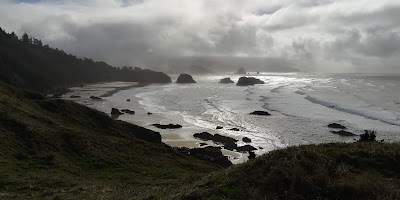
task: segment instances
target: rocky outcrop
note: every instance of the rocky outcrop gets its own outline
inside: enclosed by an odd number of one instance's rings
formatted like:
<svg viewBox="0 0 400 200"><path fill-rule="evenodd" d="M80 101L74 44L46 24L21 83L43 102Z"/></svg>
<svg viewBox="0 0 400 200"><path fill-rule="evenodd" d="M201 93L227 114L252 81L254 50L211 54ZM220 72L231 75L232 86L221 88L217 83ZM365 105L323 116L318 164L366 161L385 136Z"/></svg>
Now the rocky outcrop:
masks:
<svg viewBox="0 0 400 200"><path fill-rule="evenodd" d="M130 99L125 100L128 102L130 102Z"/></svg>
<svg viewBox="0 0 400 200"><path fill-rule="evenodd" d="M235 131L240 131L240 129L236 128L232 128L228 130Z"/></svg>
<svg viewBox="0 0 400 200"><path fill-rule="evenodd" d="M253 115L268 116L272 115L271 114L265 111L255 111L249 114Z"/></svg>
<svg viewBox="0 0 400 200"><path fill-rule="evenodd" d="M112 108L111 113L111 115L116 116L117 115L121 115L125 113L123 113L117 109L116 108Z"/></svg>
<svg viewBox="0 0 400 200"><path fill-rule="evenodd" d="M236 85L239 86L252 86L256 84L264 84L265 82L253 77L240 77L239 80Z"/></svg>
<svg viewBox="0 0 400 200"><path fill-rule="evenodd" d="M242 141L246 143L251 143L251 139L247 137L243 137L245 138L242 138Z"/></svg>
<svg viewBox="0 0 400 200"><path fill-rule="evenodd" d="M175 148L176 150L177 151L184 154L191 155L199 159L214 163L219 165L223 167L228 167L232 165L232 164L227 157L222 154L221 149L220 147L216 147L206 146L208 147L200 148L196 148L190 149L185 147L181 148Z"/></svg>
<svg viewBox="0 0 400 200"><path fill-rule="evenodd" d="M196 83L196 82L192 77L191 75L187 74L181 74L177 79L176 83Z"/></svg>
<svg viewBox="0 0 400 200"><path fill-rule="evenodd" d="M223 127L221 126L217 126L216 129L223 129Z"/></svg>
<svg viewBox="0 0 400 200"><path fill-rule="evenodd" d="M336 123L331 123L327 126L330 128L341 129L348 129L346 127L340 124Z"/></svg>
<svg viewBox="0 0 400 200"><path fill-rule="evenodd" d="M90 99L95 100L102 100L102 98L94 96L90 96Z"/></svg>
<svg viewBox="0 0 400 200"><path fill-rule="evenodd" d="M246 74L246 72L244 68L242 67L240 67L236 73L237 74Z"/></svg>
<svg viewBox="0 0 400 200"><path fill-rule="evenodd" d="M182 126L178 124L170 124L166 125L158 124L153 124L151 125L160 129L175 129L182 128Z"/></svg>
<svg viewBox="0 0 400 200"><path fill-rule="evenodd" d="M224 84L230 84L235 82L233 81L228 77L226 78L221 79L219 83Z"/></svg>
<svg viewBox="0 0 400 200"><path fill-rule="evenodd" d="M147 115L152 115L154 113L148 112L147 111Z"/></svg>
<svg viewBox="0 0 400 200"><path fill-rule="evenodd" d="M243 145L245 146L238 147L235 149L239 152L250 152L258 149L256 149L256 148L250 145Z"/></svg>
<svg viewBox="0 0 400 200"><path fill-rule="evenodd" d="M352 133L347 131L341 130L339 131L331 131L331 133L340 135L341 136L347 136L347 137L351 136L355 136L356 135Z"/></svg>
<svg viewBox="0 0 400 200"><path fill-rule="evenodd" d="M238 147L236 143L239 140L236 140L236 139L218 134L213 135L207 132L203 132L201 133L197 133L193 135L196 138L206 141L210 140L217 144L223 144L225 149L233 151L234 150L238 151L239 152L249 152L249 153L255 150L256 150L256 148L250 145L246 145L239 147ZM252 141L248 138L247 139L249 140L243 139L250 142Z"/></svg>
<svg viewBox="0 0 400 200"><path fill-rule="evenodd" d="M124 113L125 113L133 115L135 114L135 111L134 111L127 109L122 109L124 110L120 110Z"/></svg>

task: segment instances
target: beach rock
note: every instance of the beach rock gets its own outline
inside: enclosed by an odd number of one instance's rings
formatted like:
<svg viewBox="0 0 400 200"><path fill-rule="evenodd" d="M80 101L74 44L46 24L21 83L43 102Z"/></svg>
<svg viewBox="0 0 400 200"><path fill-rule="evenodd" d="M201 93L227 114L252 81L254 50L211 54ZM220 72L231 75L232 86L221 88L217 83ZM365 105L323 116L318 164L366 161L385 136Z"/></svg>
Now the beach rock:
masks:
<svg viewBox="0 0 400 200"><path fill-rule="evenodd" d="M181 74L177 79L176 83L196 83L196 81L194 81L191 75L187 74Z"/></svg>
<svg viewBox="0 0 400 200"><path fill-rule="evenodd" d="M193 156L199 159L207 161L213 163L217 164L223 167L228 167L232 165L232 164L227 157L222 154L221 149L220 147L215 147L207 146L209 147L199 148L195 148L191 149L183 147L184 148L175 148L178 152Z"/></svg>
<svg viewBox="0 0 400 200"><path fill-rule="evenodd" d="M216 129L223 129L223 127L221 126L217 126Z"/></svg>
<svg viewBox="0 0 400 200"><path fill-rule="evenodd" d="M347 131L341 130L339 131L331 131L331 133L340 135L341 136L348 136L346 137L350 136L354 136L356 135L352 133Z"/></svg>
<svg viewBox="0 0 400 200"><path fill-rule="evenodd" d="M70 98L80 98L82 96L75 95L71 95Z"/></svg>
<svg viewBox="0 0 400 200"><path fill-rule="evenodd" d="M171 124L165 125L157 124L153 124L151 125L160 129L175 129L182 128L182 126L178 124Z"/></svg>
<svg viewBox="0 0 400 200"><path fill-rule="evenodd" d="M336 123L331 123L327 126L330 128L341 129L348 129L346 127L340 124Z"/></svg>
<svg viewBox="0 0 400 200"><path fill-rule="evenodd" d="M148 112L147 111L147 115L152 115L154 113Z"/></svg>
<svg viewBox="0 0 400 200"><path fill-rule="evenodd" d="M130 99L125 100L128 102L130 102Z"/></svg>
<svg viewBox="0 0 400 200"><path fill-rule="evenodd" d="M120 110L124 113L125 113L133 115L135 114L135 111L132 111L128 109L122 109L124 110Z"/></svg>
<svg viewBox="0 0 400 200"><path fill-rule="evenodd" d="M272 115L271 114L265 111L255 111L249 114L253 115L268 116Z"/></svg>
<svg viewBox="0 0 400 200"><path fill-rule="evenodd" d="M117 109L116 108L112 108L111 113L111 115L120 115L125 114L123 113Z"/></svg>
<svg viewBox="0 0 400 200"><path fill-rule="evenodd" d="M256 148L250 145L245 145L243 146L238 147L235 149L239 152L250 152L258 149L256 149Z"/></svg>
<svg viewBox="0 0 400 200"><path fill-rule="evenodd" d="M249 154L248 159L250 160L256 158L256 154L254 152L250 151Z"/></svg>
<svg viewBox="0 0 400 200"><path fill-rule="evenodd" d="M251 139L247 137L243 137L245 138L242 138L242 141L246 143L251 143Z"/></svg>
<svg viewBox="0 0 400 200"><path fill-rule="evenodd" d="M253 77L240 77L239 80L236 85L239 86L252 86L256 84L264 84L265 82Z"/></svg>
<svg viewBox="0 0 400 200"><path fill-rule="evenodd" d="M218 134L213 135L207 132L203 132L201 133L197 133L193 135L196 138L207 141L208 140L210 140L217 144L223 144L225 149L229 150L233 150L237 148L236 142L239 140L236 140L236 139Z"/></svg>
<svg viewBox="0 0 400 200"><path fill-rule="evenodd" d="M235 143L225 143L224 146L225 149L232 151L236 149L237 148L237 144Z"/></svg>
<svg viewBox="0 0 400 200"><path fill-rule="evenodd" d="M244 68L242 67L240 67L236 73L237 74L246 74L246 72Z"/></svg>
<svg viewBox="0 0 400 200"><path fill-rule="evenodd" d="M90 96L90 99L95 100L102 100L102 98L94 96Z"/></svg>
<svg viewBox="0 0 400 200"><path fill-rule="evenodd" d="M228 130L235 131L240 131L240 129L236 128L232 128Z"/></svg>
<svg viewBox="0 0 400 200"><path fill-rule="evenodd" d="M234 83L234 81L233 81L228 77L226 78L221 79L219 83L223 84L227 84Z"/></svg>
<svg viewBox="0 0 400 200"><path fill-rule="evenodd" d="M238 140L235 139L230 137L224 136L219 134L215 134L213 140L215 142L224 144L233 143L237 142Z"/></svg>
<svg viewBox="0 0 400 200"><path fill-rule="evenodd" d="M213 142L214 137L213 135L207 132L203 132L201 133L196 133L193 135L194 137L205 141L210 140L212 140Z"/></svg>

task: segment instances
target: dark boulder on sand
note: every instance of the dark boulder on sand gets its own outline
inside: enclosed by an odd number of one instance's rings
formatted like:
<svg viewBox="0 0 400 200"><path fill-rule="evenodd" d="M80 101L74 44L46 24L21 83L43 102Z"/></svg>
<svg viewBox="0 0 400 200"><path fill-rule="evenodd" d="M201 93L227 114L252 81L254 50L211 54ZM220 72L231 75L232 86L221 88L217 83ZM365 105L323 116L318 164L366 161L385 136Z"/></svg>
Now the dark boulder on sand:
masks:
<svg viewBox="0 0 400 200"><path fill-rule="evenodd" d="M152 115L154 113L148 112L147 111L147 115Z"/></svg>
<svg viewBox="0 0 400 200"><path fill-rule="evenodd" d="M223 127L221 126L217 126L216 129L223 129Z"/></svg>
<svg viewBox="0 0 400 200"><path fill-rule="evenodd" d="M130 99L125 100L128 102L130 102Z"/></svg>
<svg viewBox="0 0 400 200"><path fill-rule="evenodd" d="M220 147L216 147L206 146L208 147L200 148L195 148L191 149L183 147L184 148L175 148L177 152L183 153L184 154L191 155L199 159L207 161L213 163L217 164L223 167L228 167L232 165L232 164L227 157L222 154L221 149Z"/></svg>
<svg viewBox="0 0 400 200"><path fill-rule="evenodd" d="M346 127L340 124L336 123L332 123L328 125L329 128L342 129L346 129Z"/></svg>
<svg viewBox="0 0 400 200"><path fill-rule="evenodd" d="M235 149L239 152L250 152L258 149L256 149L256 148L250 145L245 145L243 146L238 147Z"/></svg>
<svg viewBox="0 0 400 200"><path fill-rule="evenodd" d="M252 86L256 84L264 84L265 82L253 77L240 77L239 80L236 85L239 86Z"/></svg>
<svg viewBox="0 0 400 200"><path fill-rule="evenodd" d="M95 100L102 100L102 98L94 96L90 96L90 99Z"/></svg>
<svg viewBox="0 0 400 200"><path fill-rule="evenodd" d="M112 108L111 113L111 115L115 116L116 115L121 115L125 113L123 113L117 109L116 108Z"/></svg>
<svg viewBox="0 0 400 200"><path fill-rule="evenodd" d="M236 139L218 134L213 135L207 132L203 132L201 133L197 133L193 135L194 137L205 141L210 140L217 144L223 144L225 149L229 150L233 150L237 148L236 142L239 140L236 140Z"/></svg>
<svg viewBox="0 0 400 200"><path fill-rule="evenodd" d="M182 128L182 126L178 124L170 124L166 125L158 124L153 124L151 125L160 129L175 129Z"/></svg>
<svg viewBox="0 0 400 200"><path fill-rule="evenodd" d="M181 74L177 79L176 83L196 83L196 82L192 77L191 75L187 74Z"/></svg>
<svg viewBox="0 0 400 200"><path fill-rule="evenodd" d="M246 74L247 73L245 69L242 67L240 67L236 73L237 74Z"/></svg>
<svg viewBox="0 0 400 200"><path fill-rule="evenodd" d="M247 137L243 137L245 138L242 138L242 141L246 143L251 143L251 139Z"/></svg>
<svg viewBox="0 0 400 200"><path fill-rule="evenodd" d="M339 131L331 131L331 133L340 135L341 136L354 136L356 135L352 133L347 131L341 130Z"/></svg>
<svg viewBox="0 0 400 200"><path fill-rule="evenodd" d="M236 128L232 128L228 130L235 131L240 131L240 129Z"/></svg>
<svg viewBox="0 0 400 200"><path fill-rule="evenodd" d="M215 137L211 134L207 132L203 132L201 133L195 133L193 136L196 138L207 141L208 140L213 140L214 138Z"/></svg>
<svg viewBox="0 0 400 200"><path fill-rule="evenodd" d="M135 111L132 111L128 109L122 109L124 110L120 110L124 113L125 113L133 115L135 114Z"/></svg>
<svg viewBox="0 0 400 200"><path fill-rule="evenodd" d="M224 84L230 84L235 82L233 81L228 77L226 78L221 79L219 83Z"/></svg>
<svg viewBox="0 0 400 200"><path fill-rule="evenodd" d="M255 111L249 114L253 115L268 116L272 115L271 114L265 111Z"/></svg>

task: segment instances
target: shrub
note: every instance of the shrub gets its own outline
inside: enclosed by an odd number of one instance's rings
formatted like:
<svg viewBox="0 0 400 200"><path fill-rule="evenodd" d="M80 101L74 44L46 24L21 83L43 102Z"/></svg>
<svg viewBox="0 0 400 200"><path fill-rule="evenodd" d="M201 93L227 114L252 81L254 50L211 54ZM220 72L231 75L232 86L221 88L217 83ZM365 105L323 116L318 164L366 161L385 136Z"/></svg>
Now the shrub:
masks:
<svg viewBox="0 0 400 200"><path fill-rule="evenodd" d="M360 139L356 142L372 142L376 141L376 131L370 130L365 130L365 133L360 135Z"/></svg>

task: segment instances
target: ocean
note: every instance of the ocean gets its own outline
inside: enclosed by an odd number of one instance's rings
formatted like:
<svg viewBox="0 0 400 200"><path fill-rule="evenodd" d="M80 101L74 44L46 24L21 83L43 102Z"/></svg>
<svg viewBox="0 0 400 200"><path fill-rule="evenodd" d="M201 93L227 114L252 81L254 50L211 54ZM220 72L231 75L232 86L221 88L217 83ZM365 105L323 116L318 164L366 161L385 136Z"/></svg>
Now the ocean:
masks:
<svg viewBox="0 0 400 200"><path fill-rule="evenodd" d="M248 75L265 81L264 85L246 86L237 86L233 84L222 84L218 83L221 78L229 77L236 83L240 76L233 74L223 74L192 76L198 82L194 84L180 84L152 85L122 90L100 101L90 101L87 96L94 94L90 89L75 88L73 93L82 95L82 97L74 100L99 110L109 113L112 107L135 110L136 115L122 115L120 119L133 123L161 132L164 142L172 146L183 146L194 147L199 146L200 141L192 137L194 133L202 132L217 133L239 139L238 146L245 145L240 138L247 137L252 140L251 145L257 148L256 154L260 155L272 150L294 145L313 144L335 142L354 142L359 136L347 137L333 134L327 124L332 123L339 123L347 127L347 131L360 135L366 130L377 130L377 139L389 142L400 141L400 76L368 74L318 74L296 73L253 73ZM161 130L151 126L154 122L166 124L173 123L181 124L184 128L177 130ZM244 156L236 152L224 151L235 162L241 162ZM262 110L270 112L272 116L257 116L248 114L256 110ZM231 131L230 128L238 128L243 131ZM222 126L224 129L216 130L216 126ZM174 81L178 76L171 76ZM147 116L147 111L154 114ZM101 91L102 86L96 89Z"/></svg>

